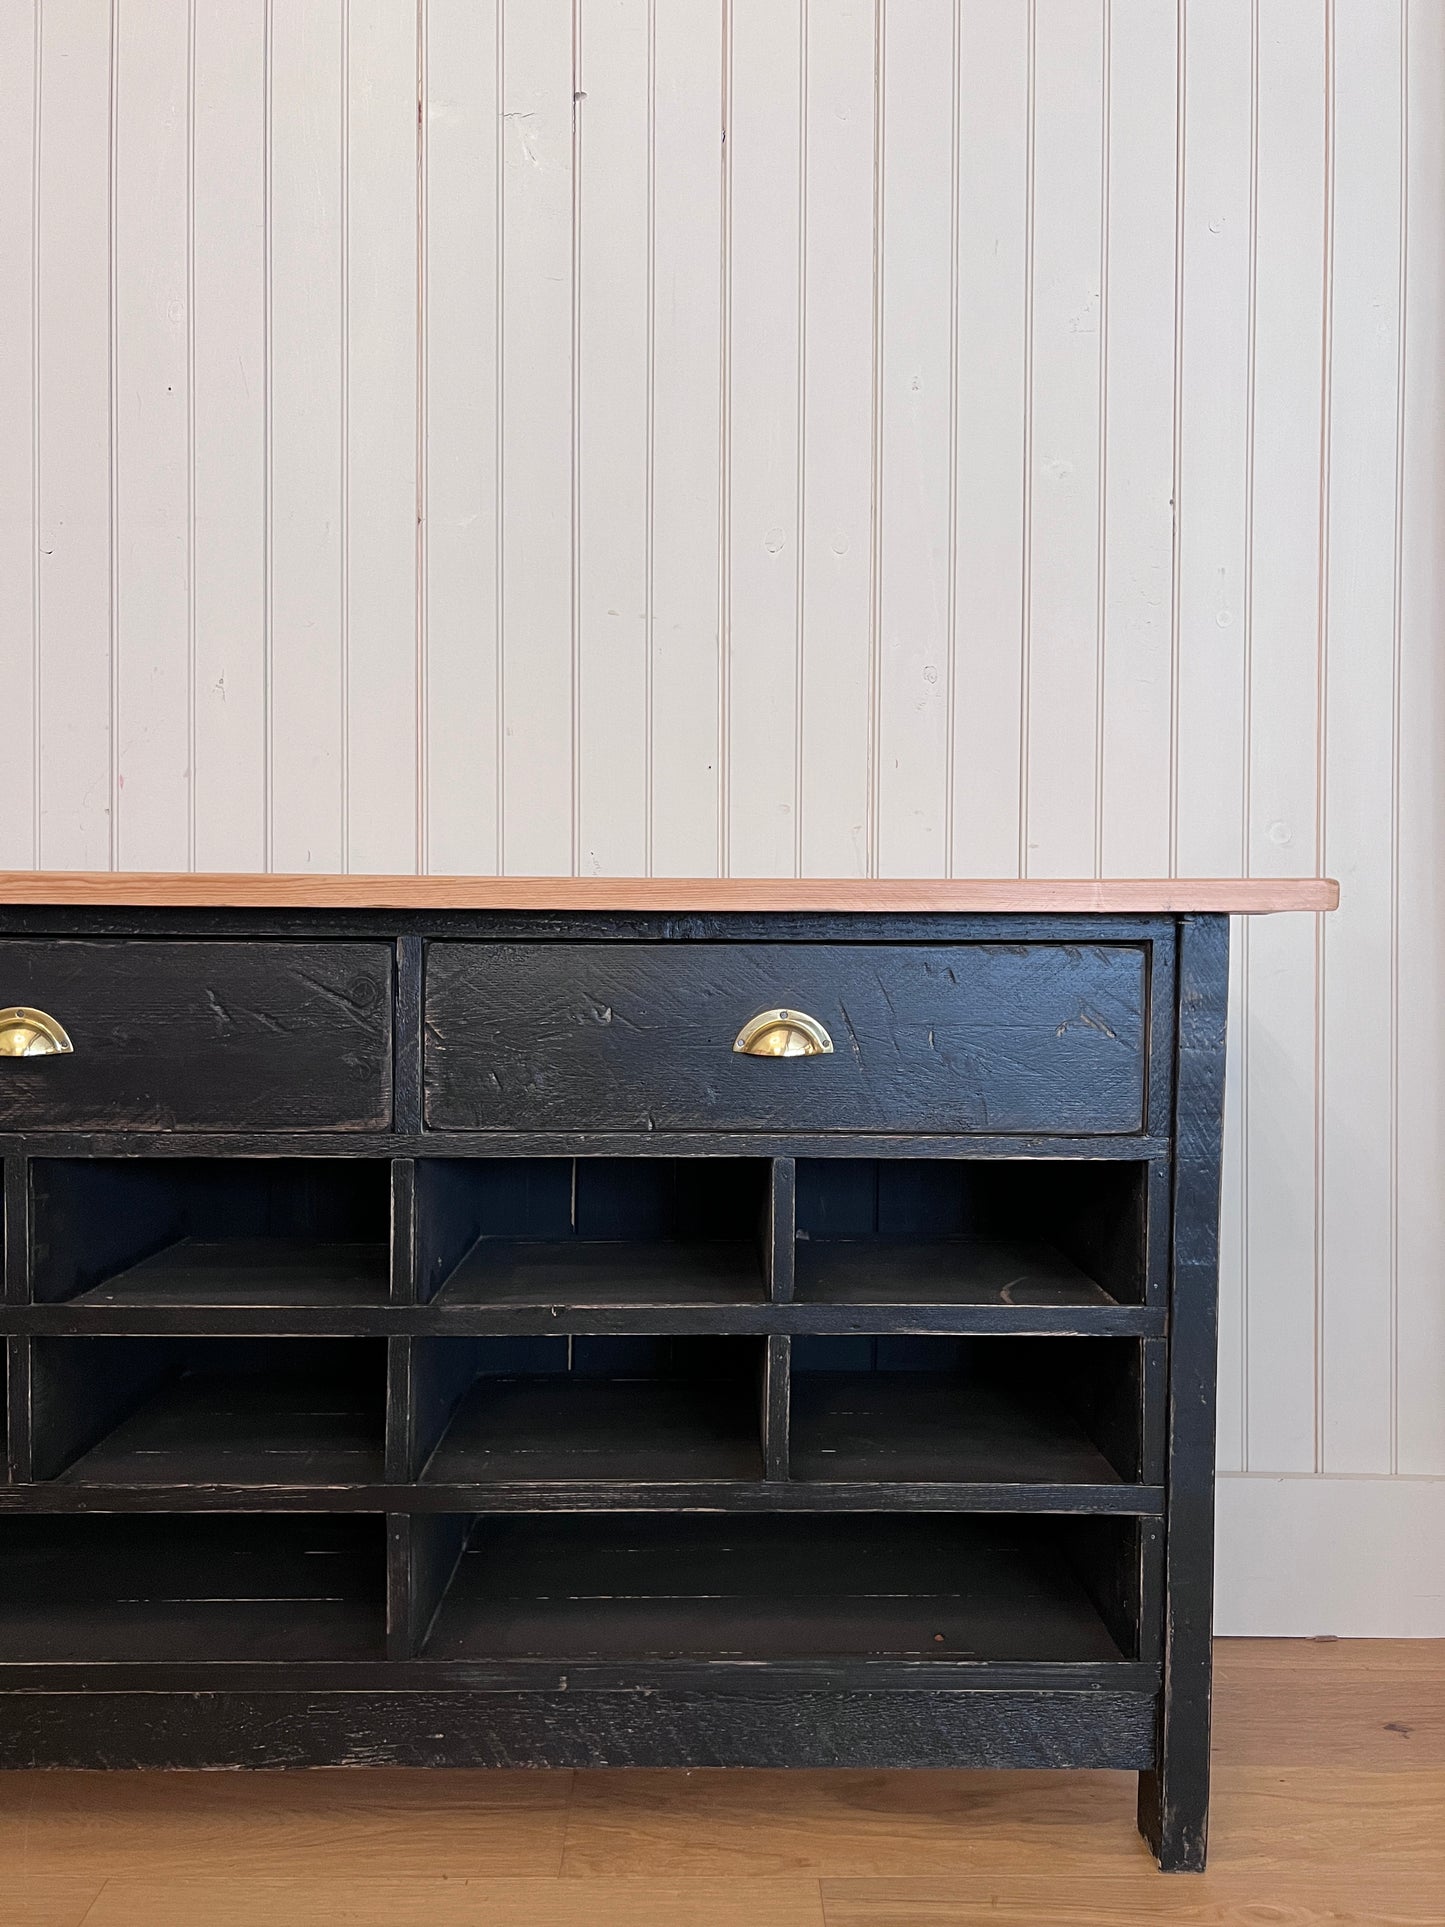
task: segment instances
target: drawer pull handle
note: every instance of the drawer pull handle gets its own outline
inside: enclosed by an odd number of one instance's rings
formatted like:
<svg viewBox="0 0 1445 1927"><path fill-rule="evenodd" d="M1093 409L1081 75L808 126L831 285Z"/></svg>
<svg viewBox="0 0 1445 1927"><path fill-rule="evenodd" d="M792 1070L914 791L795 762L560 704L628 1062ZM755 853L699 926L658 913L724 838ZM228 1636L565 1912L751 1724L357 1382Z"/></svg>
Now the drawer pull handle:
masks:
<svg viewBox="0 0 1445 1927"><path fill-rule="evenodd" d="M0 1008L0 1056L27 1057L73 1053L73 1045L63 1026L43 1011L26 1007Z"/></svg>
<svg viewBox="0 0 1445 1927"><path fill-rule="evenodd" d="M759 1013L743 1026L732 1047L736 1053L765 1057L796 1057L833 1053L834 1046L827 1030L819 1021L806 1013L787 1009L776 1009Z"/></svg>

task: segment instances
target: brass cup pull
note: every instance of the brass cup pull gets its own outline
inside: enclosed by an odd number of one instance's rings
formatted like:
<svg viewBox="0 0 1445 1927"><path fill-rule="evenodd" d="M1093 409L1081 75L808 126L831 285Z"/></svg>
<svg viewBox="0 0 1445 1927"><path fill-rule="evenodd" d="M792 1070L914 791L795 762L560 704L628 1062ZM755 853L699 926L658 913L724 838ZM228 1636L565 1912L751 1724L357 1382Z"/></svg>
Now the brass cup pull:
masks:
<svg viewBox="0 0 1445 1927"><path fill-rule="evenodd" d="M734 1052L764 1057L798 1057L833 1053L834 1046L827 1030L819 1021L806 1013L787 1009L776 1009L759 1013L743 1026L734 1043Z"/></svg>
<svg viewBox="0 0 1445 1927"><path fill-rule="evenodd" d="M0 1057L32 1057L57 1054L72 1054L73 1045L63 1026L43 1011L26 1007L0 1008Z"/></svg>

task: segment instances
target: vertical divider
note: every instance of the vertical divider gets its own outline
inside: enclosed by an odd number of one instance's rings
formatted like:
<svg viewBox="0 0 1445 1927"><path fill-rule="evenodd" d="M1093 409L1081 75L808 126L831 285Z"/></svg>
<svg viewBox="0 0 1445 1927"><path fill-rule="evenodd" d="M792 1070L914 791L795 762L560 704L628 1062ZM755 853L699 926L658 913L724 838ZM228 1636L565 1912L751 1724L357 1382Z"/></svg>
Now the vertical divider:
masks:
<svg viewBox="0 0 1445 1927"><path fill-rule="evenodd" d="M471 1336L395 1338L388 1341L388 1391L386 1445L386 1478L391 1484L417 1481L444 1433L457 1405L478 1374L485 1340Z"/></svg>
<svg viewBox="0 0 1445 1927"><path fill-rule="evenodd" d="M1163 1603L1165 1532L1163 1520L1141 1519L1139 1523L1140 1542L1139 1613L1137 1656L1143 1662L1159 1663L1163 1652Z"/></svg>
<svg viewBox="0 0 1445 1927"><path fill-rule="evenodd" d="M4 1158L4 1181L3 1302L9 1305L22 1305L31 1302L30 1256L31 1238L31 1205L28 1161L21 1155Z"/></svg>
<svg viewBox="0 0 1445 1927"><path fill-rule="evenodd" d="M6 1453L8 1480L12 1483L30 1483L33 1477L33 1439L31 1419L32 1338L13 1336L6 1340L4 1364L6 1376Z"/></svg>
<svg viewBox="0 0 1445 1927"><path fill-rule="evenodd" d="M1159 1158L1150 1161L1147 1170L1147 1185L1145 1207L1143 1282L1144 1302L1150 1305L1167 1305L1169 1293L1173 1173L1170 1158Z"/></svg>
<svg viewBox="0 0 1445 1927"><path fill-rule="evenodd" d="M1161 1339L1140 1340L1140 1427L1139 1480L1146 1484L1162 1484L1165 1478L1168 1375L1167 1341Z"/></svg>
<svg viewBox="0 0 1445 1927"><path fill-rule="evenodd" d="M419 1656L465 1547L472 1522L470 1515L444 1514L391 1514L387 1515L386 1654L390 1660L410 1660Z"/></svg>
<svg viewBox="0 0 1445 1927"><path fill-rule="evenodd" d="M1171 1130L1174 1071L1174 1028L1177 970L1176 966L1177 932L1172 926L1156 934L1149 944L1149 1042L1147 1108L1144 1123L1147 1134L1155 1139L1168 1136Z"/></svg>
<svg viewBox="0 0 1445 1927"><path fill-rule="evenodd" d="M411 1158L396 1158L391 1161L390 1174L391 1193L390 1204L391 1239L389 1297L393 1304L415 1304L418 1300L417 1280L418 1226L418 1182L416 1161Z"/></svg>
<svg viewBox="0 0 1445 1927"><path fill-rule="evenodd" d="M763 1248L768 1296L772 1303L787 1303L793 1300L796 1253L796 1160L791 1157L772 1158L764 1224Z"/></svg>
<svg viewBox="0 0 1445 1927"><path fill-rule="evenodd" d="M789 1336L774 1334L767 1337L763 1368L762 1435L765 1475L768 1480L787 1480L790 1476L789 1434L790 1426L790 1406L791 1340Z"/></svg>
<svg viewBox="0 0 1445 1927"><path fill-rule="evenodd" d="M412 1266L413 1294L409 1302L425 1305L433 1301L448 1277L482 1232L482 1215L471 1180L470 1169L465 1159L417 1159L414 1178Z"/></svg>
<svg viewBox="0 0 1445 1927"><path fill-rule="evenodd" d="M389 1484L412 1482L420 1468L416 1465L415 1448L417 1430L415 1416L417 1364L416 1351L419 1341L413 1338L393 1336L387 1339L386 1399L384 1445L384 1477Z"/></svg>
<svg viewBox="0 0 1445 1927"><path fill-rule="evenodd" d="M11 1307L30 1302L30 1195L28 1162L17 1154L3 1159L3 1240L0 1249L0 1300ZM31 1339L16 1336L6 1339L0 1364L4 1373L5 1409L5 1471L7 1482L28 1482L31 1476L30 1391Z"/></svg>
<svg viewBox="0 0 1445 1927"><path fill-rule="evenodd" d="M397 940L393 1024L394 1058L393 1110L395 1131L402 1134L420 1133L423 1123L422 1004L424 941L420 936L404 936Z"/></svg>

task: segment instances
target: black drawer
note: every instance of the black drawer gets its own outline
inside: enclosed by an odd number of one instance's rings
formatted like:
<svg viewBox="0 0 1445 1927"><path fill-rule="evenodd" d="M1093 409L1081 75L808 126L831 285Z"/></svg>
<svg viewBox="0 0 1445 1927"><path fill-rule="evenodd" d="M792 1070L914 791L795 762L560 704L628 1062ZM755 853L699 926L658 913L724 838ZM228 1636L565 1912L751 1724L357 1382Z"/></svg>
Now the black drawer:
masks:
<svg viewBox="0 0 1445 1927"><path fill-rule="evenodd" d="M428 949L425 997L426 1125L442 1130L763 1130L779 1132L1120 1133L1142 1130L1145 1110L1148 963L1145 945L1048 943L928 945L438 942ZM741 1030L759 1013L781 1009L809 1016L824 1028L833 1047L827 1054L754 1057L733 1048Z"/></svg>
<svg viewBox="0 0 1445 1927"><path fill-rule="evenodd" d="M57 1021L73 1044L73 1054L0 1058L0 1130L359 1130L389 1127L392 1108L392 951L385 943L196 942L99 939L0 941L0 1008L35 1007Z"/></svg>

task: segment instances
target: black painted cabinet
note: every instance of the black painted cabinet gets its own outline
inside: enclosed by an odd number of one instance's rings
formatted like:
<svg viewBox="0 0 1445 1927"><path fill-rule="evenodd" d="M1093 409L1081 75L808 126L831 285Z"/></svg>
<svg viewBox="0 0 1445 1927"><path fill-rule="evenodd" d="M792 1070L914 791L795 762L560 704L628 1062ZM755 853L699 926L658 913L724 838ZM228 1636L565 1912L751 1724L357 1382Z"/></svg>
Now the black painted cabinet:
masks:
<svg viewBox="0 0 1445 1927"><path fill-rule="evenodd" d="M1137 1770L1142 1824L1165 1867L1203 1865L1207 1793L1215 1288L1227 926L1225 918L86 911L0 910L0 999L48 1014L73 1050L0 1059L4 1208L5 1482L0 1487L0 1764L1072 1765Z"/></svg>

